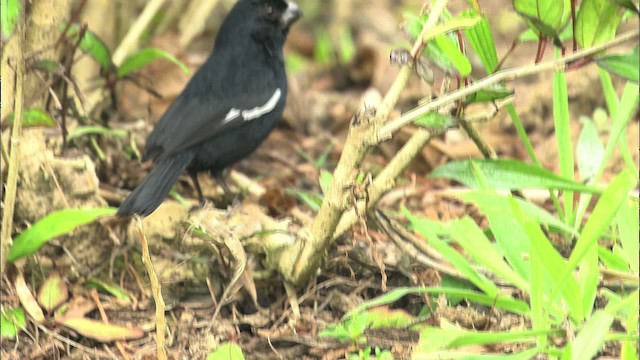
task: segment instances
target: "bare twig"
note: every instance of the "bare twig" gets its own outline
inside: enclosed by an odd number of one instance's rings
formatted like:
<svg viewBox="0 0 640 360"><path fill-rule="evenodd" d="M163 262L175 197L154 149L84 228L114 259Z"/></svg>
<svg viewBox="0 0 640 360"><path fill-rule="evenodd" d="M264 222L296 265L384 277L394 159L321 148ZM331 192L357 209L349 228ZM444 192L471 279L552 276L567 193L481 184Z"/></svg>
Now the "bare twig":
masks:
<svg viewBox="0 0 640 360"><path fill-rule="evenodd" d="M112 57L113 64L120 65L125 58L138 48L138 43L141 36L144 31L165 2L165 0L150 0L134 24L132 25Z"/></svg>
<svg viewBox="0 0 640 360"><path fill-rule="evenodd" d="M148 245L140 217L136 216L137 225L141 241L142 255L142 259L150 279L152 295L155 303L156 343L157 358L161 360L166 360L167 356L165 346L165 329L166 325L165 314L165 303L163 297L162 298L161 286L151 260Z"/></svg>
<svg viewBox="0 0 640 360"><path fill-rule="evenodd" d="M17 189L20 149L22 133L23 109L24 97L25 67L24 54L22 50L14 54L16 60L15 69L15 86L14 109L14 117L11 137L10 142L10 151L3 211L2 227L0 240L1 244L0 259L0 275L4 275L5 271L6 263L12 241L13 218L14 214ZM19 21L16 33L18 49L23 49L25 32L24 21Z"/></svg>

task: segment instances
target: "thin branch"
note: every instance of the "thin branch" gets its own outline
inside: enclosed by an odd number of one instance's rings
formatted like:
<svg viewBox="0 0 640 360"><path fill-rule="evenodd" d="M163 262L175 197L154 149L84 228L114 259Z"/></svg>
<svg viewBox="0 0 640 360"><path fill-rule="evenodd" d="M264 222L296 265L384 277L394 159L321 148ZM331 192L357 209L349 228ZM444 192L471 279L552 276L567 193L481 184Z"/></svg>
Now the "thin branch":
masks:
<svg viewBox="0 0 640 360"><path fill-rule="evenodd" d="M24 100L25 68L24 52L22 50L24 46L25 34L26 29L23 21L20 21L16 32L18 53L14 54L16 60L15 69L14 119L10 141L10 151L3 211L2 227L0 240L1 244L0 249L0 275L4 276L8 254L12 241L11 236L13 228L13 224L19 167L19 162L22 133L22 128Z"/></svg>
<svg viewBox="0 0 640 360"><path fill-rule="evenodd" d="M128 32L112 56L113 64L120 65L125 58L138 48L139 44L139 40L142 34L158 12L166 0L150 0L147 4L135 23L131 26Z"/></svg>
<svg viewBox="0 0 640 360"><path fill-rule="evenodd" d="M469 86L440 97L432 101L403 114L400 118L396 119L382 127L379 133L379 138L384 139L390 138L393 133L404 126L412 122L419 117L457 100L462 99L472 94L495 84L505 81L511 81L523 77L530 76L535 74L553 70L564 70L567 65L576 60L588 57L608 48L619 45L635 38L640 34L640 30L634 30L621 35L609 42L587 49L575 53L554 61L550 61L533 65L504 70L495 73Z"/></svg>

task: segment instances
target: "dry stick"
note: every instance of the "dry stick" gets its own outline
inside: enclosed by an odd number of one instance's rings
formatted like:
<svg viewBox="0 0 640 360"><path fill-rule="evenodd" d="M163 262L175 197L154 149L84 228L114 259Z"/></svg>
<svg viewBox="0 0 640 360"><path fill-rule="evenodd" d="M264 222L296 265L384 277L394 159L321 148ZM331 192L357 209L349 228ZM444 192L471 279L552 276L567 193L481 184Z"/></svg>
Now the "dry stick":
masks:
<svg viewBox="0 0 640 360"><path fill-rule="evenodd" d="M142 260L146 269L150 279L152 295L155 303L156 331L156 344L157 358L161 360L166 360L167 356L165 346L165 330L166 324L164 310L165 312L165 303L162 296L161 290L161 286L151 260L148 245L140 217L136 216L137 227L140 235L142 252Z"/></svg>
<svg viewBox="0 0 640 360"><path fill-rule="evenodd" d="M14 117L11 137L10 140L10 151L4 203L1 235L0 242L0 275L4 276L7 259L12 241L11 235L13 227L13 221L17 188L20 150L22 131L24 92L25 74L24 51L19 51L15 56L16 61L14 111ZM24 22L20 21L15 36L17 37L18 47L23 50L25 30Z"/></svg>
<svg viewBox="0 0 640 360"><path fill-rule="evenodd" d="M412 72L412 67L403 67L377 110L374 118L357 119L351 124L344 149L333 175L333 181L319 210L312 224L300 233L302 241L296 243L283 258L289 257L296 260L293 264L293 268L286 268L289 264L283 264L281 271L287 280L297 283L303 282L310 277L317 268L326 250L332 242L335 230L344 212L350 204L347 193L348 185L352 183L358 168L371 147L381 142L376 135L378 129L387 119L394 107ZM419 37L414 44L411 55L415 59L423 45L422 40L428 31L436 25L448 1L444 0L438 0L433 7Z"/></svg>
<svg viewBox="0 0 640 360"><path fill-rule="evenodd" d="M142 34L158 12L166 0L150 0L147 4L142 12L136 21L129 30L120 44L112 56L113 64L120 65L125 58L138 48L138 43Z"/></svg>
<svg viewBox="0 0 640 360"><path fill-rule="evenodd" d="M461 99L487 87L505 81L509 81L539 73L554 70L563 70L568 63L592 55L601 51L638 37L640 30L634 30L623 34L609 42L587 49L583 50L557 60L511 69L499 71L485 78L466 87L442 96L434 100L405 113L399 118L387 124L380 131L378 136L382 139L390 138L393 133L404 126L412 122L419 117L457 100Z"/></svg>

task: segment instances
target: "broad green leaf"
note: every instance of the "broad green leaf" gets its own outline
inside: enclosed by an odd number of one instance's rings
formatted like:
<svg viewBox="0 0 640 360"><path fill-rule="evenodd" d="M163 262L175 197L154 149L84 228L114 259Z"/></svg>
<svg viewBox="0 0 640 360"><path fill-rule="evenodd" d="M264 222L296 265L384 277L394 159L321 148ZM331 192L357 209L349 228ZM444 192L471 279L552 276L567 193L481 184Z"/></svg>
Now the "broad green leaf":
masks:
<svg viewBox="0 0 640 360"><path fill-rule="evenodd" d="M447 57L452 64L460 75L462 77L466 77L470 75L472 69L471 64L467 57L461 52L457 42L452 41L449 37L443 35L435 37L434 41L437 47L442 53L446 57Z"/></svg>
<svg viewBox="0 0 640 360"><path fill-rule="evenodd" d="M208 354L206 360L245 360L242 350L238 344L231 342L226 342L221 345L214 351Z"/></svg>
<svg viewBox="0 0 640 360"><path fill-rule="evenodd" d="M0 314L0 337L5 338L14 339L20 329L26 327L26 318L24 310L20 307L19 307L8 310L4 311L4 309Z"/></svg>
<svg viewBox="0 0 640 360"><path fill-rule="evenodd" d="M577 143L576 150L578 161L578 168L581 182L585 182L595 176L604 157L604 146L596 128L593 122L590 118L583 117L582 122L583 126Z"/></svg>
<svg viewBox="0 0 640 360"><path fill-rule="evenodd" d="M103 70L111 69L113 66L110 52L104 42L94 33L88 29L84 33L79 46L82 51L93 57ZM80 35L81 27L77 24L71 24L67 31L67 35L72 38L76 38ZM65 26L63 23L60 30L64 30Z"/></svg>
<svg viewBox="0 0 640 360"><path fill-rule="evenodd" d="M546 37L553 38L557 38L567 24L570 18L570 0L512 0L514 9L519 15L523 16L536 31Z"/></svg>
<svg viewBox="0 0 640 360"><path fill-rule="evenodd" d="M154 48L146 48L138 51L125 59L119 67L117 73L118 78L122 78L140 69L155 60L160 59L164 59L170 61L179 66L182 71L186 74L190 74L188 68L179 60L174 56L162 50Z"/></svg>
<svg viewBox="0 0 640 360"><path fill-rule="evenodd" d="M632 82L638 85L640 74L639 76L640 53L639 48L635 47L633 51L629 53L623 54L604 55L596 59L596 63L602 68L614 74Z"/></svg>
<svg viewBox="0 0 640 360"><path fill-rule="evenodd" d="M483 15L479 18L481 19L479 24L473 28L464 30L465 34L468 39L471 46L482 62L487 74L490 74L494 72L499 62L496 49L493 35L486 15ZM478 15L475 10L468 10L462 13L462 16L467 17L477 17Z"/></svg>
<svg viewBox="0 0 640 360"><path fill-rule="evenodd" d="M50 214L39 220L32 226L24 231L15 238L9 252L8 261L14 261L34 253L43 245L50 240L58 236L68 233L78 227L92 222L101 217L113 215L117 212L115 208L95 208L93 209L70 209L57 211Z"/></svg>
<svg viewBox="0 0 640 360"><path fill-rule="evenodd" d="M569 190L591 193L601 193L600 189L573 181L559 176L545 169L518 161L514 160L464 160L460 161L451 162L435 170L430 176L435 178L440 177L451 179L473 188L478 188L478 183L472 172L471 162L474 161L494 189L510 189L535 188Z"/></svg>
<svg viewBox="0 0 640 360"><path fill-rule="evenodd" d="M589 48L606 42L613 39L622 18L622 13L619 9L619 6L615 4L610 0L583 0L576 16L576 39L579 45L583 48Z"/></svg>
<svg viewBox="0 0 640 360"><path fill-rule="evenodd" d="M2 0L0 3L0 17L2 37L7 40L13 33L16 27L21 11L21 5L20 0Z"/></svg>
<svg viewBox="0 0 640 360"><path fill-rule="evenodd" d="M52 127L56 125L55 121L50 117L48 113L36 108L31 108L23 111L22 126L25 127L38 127L36 126ZM14 117L15 113L11 112L7 117L6 120L9 124L13 124Z"/></svg>

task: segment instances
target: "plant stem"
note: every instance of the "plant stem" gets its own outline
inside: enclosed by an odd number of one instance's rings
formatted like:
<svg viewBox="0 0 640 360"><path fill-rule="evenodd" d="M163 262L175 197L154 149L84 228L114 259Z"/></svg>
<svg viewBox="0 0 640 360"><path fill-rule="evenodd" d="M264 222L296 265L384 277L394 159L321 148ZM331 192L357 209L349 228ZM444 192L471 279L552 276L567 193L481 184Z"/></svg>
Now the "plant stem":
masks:
<svg viewBox="0 0 640 360"><path fill-rule="evenodd" d="M1 236L0 240L1 244L0 249L0 275L4 276L5 272L7 259L12 241L13 220L15 208L19 167L19 162L22 132L24 94L25 74L24 51L19 51L14 54L15 60L15 87L14 110L14 117L12 131L10 141L10 151L5 196L4 201ZM19 21L15 36L18 43L17 48L24 49L25 31L24 21Z"/></svg>

